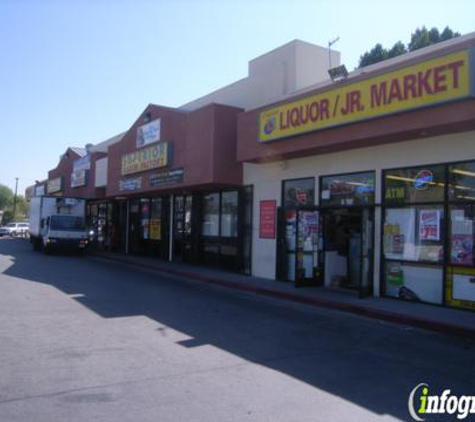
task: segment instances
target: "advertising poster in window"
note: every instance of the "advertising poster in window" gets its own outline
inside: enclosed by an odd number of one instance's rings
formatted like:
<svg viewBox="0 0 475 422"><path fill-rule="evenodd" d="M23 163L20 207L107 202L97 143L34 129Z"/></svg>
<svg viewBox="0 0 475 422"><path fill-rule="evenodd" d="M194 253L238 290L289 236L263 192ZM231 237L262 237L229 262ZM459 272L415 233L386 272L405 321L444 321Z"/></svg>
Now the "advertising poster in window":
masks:
<svg viewBox="0 0 475 422"><path fill-rule="evenodd" d="M303 274L305 278L312 278L314 267L314 257L313 253L309 254L308 252L312 252L317 249L319 225L319 216L317 211L298 211L299 226L299 250L303 250L304 254L299 254L299 268L303 268Z"/></svg>
<svg viewBox="0 0 475 422"><path fill-rule="evenodd" d="M404 277L402 264L399 262L388 262L386 268L386 282L393 286L399 287L404 285Z"/></svg>
<svg viewBox="0 0 475 422"><path fill-rule="evenodd" d="M153 240L161 240L161 223L160 219L151 219L150 222L150 239Z"/></svg>
<svg viewBox="0 0 475 422"><path fill-rule="evenodd" d="M424 241L440 241L440 210L421 210L419 213L419 240Z"/></svg>
<svg viewBox="0 0 475 422"><path fill-rule="evenodd" d="M276 215L276 200L264 200L260 202L260 239L275 239Z"/></svg>
<svg viewBox="0 0 475 422"><path fill-rule="evenodd" d="M313 251L314 245L317 245L318 239L318 212L314 211L299 211L299 240L302 241L303 245L299 245L299 247L303 247L305 251Z"/></svg>
<svg viewBox="0 0 475 422"><path fill-rule="evenodd" d="M466 265L473 265L473 248L474 244L473 233L473 223L471 219L465 219L463 215L459 216L453 210L452 215L451 226L452 230L451 241L451 261L453 264Z"/></svg>
<svg viewBox="0 0 475 422"><path fill-rule="evenodd" d="M142 219L141 223L142 227L142 231L143 239L149 239L149 219Z"/></svg>

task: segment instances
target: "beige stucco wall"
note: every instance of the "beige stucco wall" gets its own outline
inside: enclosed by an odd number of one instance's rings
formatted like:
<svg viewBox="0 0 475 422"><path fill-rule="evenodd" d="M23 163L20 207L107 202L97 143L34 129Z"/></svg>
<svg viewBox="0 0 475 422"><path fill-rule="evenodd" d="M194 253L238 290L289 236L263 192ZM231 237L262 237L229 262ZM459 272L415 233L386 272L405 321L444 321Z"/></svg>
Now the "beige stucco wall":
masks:
<svg viewBox="0 0 475 422"><path fill-rule="evenodd" d="M101 187L106 187L107 183L107 168L108 158L106 157L96 161L95 166L96 170L95 175L95 186L96 188Z"/></svg>
<svg viewBox="0 0 475 422"><path fill-rule="evenodd" d="M363 171L376 170L376 203L381 204L381 170L400 167L405 167L475 159L475 132L465 132L465 133L421 139L322 155L262 164L244 163L244 185L254 185L253 245L252 268L253 275L271 279L275 278L276 258L276 240L259 239L259 204L261 200L275 199L280 207L282 180L305 177L315 177L315 198L318 206L319 195L318 188L320 176ZM375 231L374 288L375 296L379 295L379 271L381 214L378 206L375 217ZM289 139L275 142L293 142Z"/></svg>
<svg viewBox="0 0 475 422"><path fill-rule="evenodd" d="M330 80L328 73L329 59L328 49L299 40L293 41L251 60L249 64L248 76L242 79L206 95L183 105L179 108L185 111L192 111L211 103L216 103L234 106L247 110L278 101L302 89ZM331 54L333 67L340 65L340 53L332 49Z"/></svg>

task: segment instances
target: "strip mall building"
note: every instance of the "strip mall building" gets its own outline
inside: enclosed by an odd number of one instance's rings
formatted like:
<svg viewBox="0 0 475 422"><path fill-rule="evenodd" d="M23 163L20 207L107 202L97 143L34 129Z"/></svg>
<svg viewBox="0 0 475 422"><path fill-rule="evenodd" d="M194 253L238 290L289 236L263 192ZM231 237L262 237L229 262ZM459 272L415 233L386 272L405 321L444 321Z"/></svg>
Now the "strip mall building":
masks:
<svg viewBox="0 0 475 422"><path fill-rule="evenodd" d="M455 39L358 70L334 83L328 77L328 50L300 41L293 41L250 62L248 77L176 109L149 105L125 133L85 150L69 148L43 185L35 186L39 193L88 197L90 223L96 230L98 243L119 253L146 254L163 260L213 266L302 286L312 285L358 292L362 296L384 296L475 310L475 33ZM339 53L331 51L331 63L339 65Z"/></svg>

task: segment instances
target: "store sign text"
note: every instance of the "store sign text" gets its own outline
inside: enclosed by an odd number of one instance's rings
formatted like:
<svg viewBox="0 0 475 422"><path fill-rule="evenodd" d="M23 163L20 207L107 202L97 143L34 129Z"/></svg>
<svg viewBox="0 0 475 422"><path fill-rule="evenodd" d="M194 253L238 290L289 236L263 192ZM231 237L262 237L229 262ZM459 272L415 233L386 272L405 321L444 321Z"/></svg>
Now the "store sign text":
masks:
<svg viewBox="0 0 475 422"><path fill-rule="evenodd" d="M140 148L152 143L160 141L161 123L161 119L158 119L151 122L141 126L137 129L137 133L136 142L137 148Z"/></svg>
<svg viewBox="0 0 475 422"><path fill-rule="evenodd" d="M470 83L475 67L473 63L475 56L470 49L414 65L360 82L349 84L333 90L279 106L262 112L260 116L259 141L264 142L326 128L432 105L475 95L474 90Z"/></svg>
<svg viewBox="0 0 475 422"><path fill-rule="evenodd" d="M137 177L135 178L123 179L119 181L119 189L121 192L124 191L131 191L138 190L142 188L142 177Z"/></svg>
<svg viewBox="0 0 475 422"><path fill-rule="evenodd" d="M87 170L83 169L79 169L81 170L73 170L72 174L71 175L71 187L73 188L75 187L86 186L87 182Z"/></svg>
<svg viewBox="0 0 475 422"><path fill-rule="evenodd" d="M62 178L60 177L54 179L48 180L47 185L47 192L50 193L54 193L58 192L62 190Z"/></svg>
<svg viewBox="0 0 475 422"><path fill-rule="evenodd" d="M39 186L35 186L34 192L34 196L44 196L45 194L45 185L37 185Z"/></svg>
<svg viewBox="0 0 475 422"><path fill-rule="evenodd" d="M88 154L85 156L75 160L73 163L73 171L88 170L92 169L91 168L91 156L92 155Z"/></svg>
<svg viewBox="0 0 475 422"><path fill-rule="evenodd" d="M150 187L154 188L166 186L173 184L182 183L183 181L184 172L183 168L177 168L179 169L174 169L166 171L150 176L149 181Z"/></svg>
<svg viewBox="0 0 475 422"><path fill-rule="evenodd" d="M121 174L126 175L162 167L169 165L169 147L167 142L164 142L123 156L122 159Z"/></svg>

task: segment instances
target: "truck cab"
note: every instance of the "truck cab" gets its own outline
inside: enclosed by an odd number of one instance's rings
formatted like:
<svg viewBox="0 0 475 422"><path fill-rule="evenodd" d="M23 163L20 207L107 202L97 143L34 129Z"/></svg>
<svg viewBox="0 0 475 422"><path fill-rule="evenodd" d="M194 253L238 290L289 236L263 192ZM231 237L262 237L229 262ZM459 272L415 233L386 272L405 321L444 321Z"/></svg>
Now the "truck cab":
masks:
<svg viewBox="0 0 475 422"><path fill-rule="evenodd" d="M86 227L85 218L80 216L64 215L52 215L42 219L41 224L41 230L42 246L46 253L47 252L52 249L74 249L85 250L88 243L88 235Z"/></svg>
<svg viewBox="0 0 475 422"><path fill-rule="evenodd" d="M30 203L30 240L35 250L41 249L47 253L54 249L59 250L74 250L85 251L88 243L88 234L86 224L86 199L78 198L54 197L40 196L42 197L32 197Z"/></svg>

